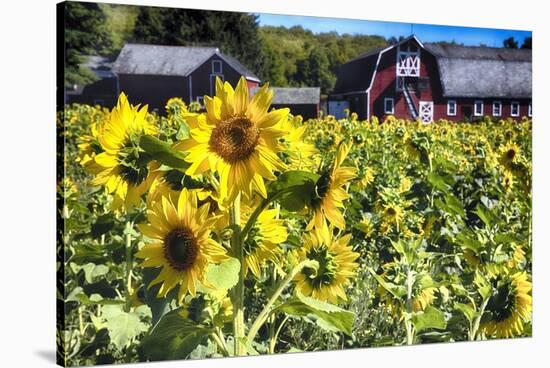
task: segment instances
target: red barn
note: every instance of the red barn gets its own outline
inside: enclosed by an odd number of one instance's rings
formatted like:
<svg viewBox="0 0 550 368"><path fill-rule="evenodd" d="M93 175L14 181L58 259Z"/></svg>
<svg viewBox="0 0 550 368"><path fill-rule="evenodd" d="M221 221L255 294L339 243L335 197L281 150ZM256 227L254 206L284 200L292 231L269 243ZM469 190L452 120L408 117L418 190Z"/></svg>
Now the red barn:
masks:
<svg viewBox="0 0 550 368"><path fill-rule="evenodd" d="M388 115L393 115L399 118L419 120L427 123L440 119L459 121L470 121L480 119L486 116L496 119L511 117L531 116L532 76L531 50L432 44L424 44L415 36L411 36L396 44L369 52L349 61L340 67L335 88L329 97L328 106L328 113L342 118L345 109L356 112L362 120L374 116L383 119Z"/></svg>
<svg viewBox="0 0 550 368"><path fill-rule="evenodd" d="M260 82L259 78L251 72L236 59L226 54L220 52L218 48L212 47L192 47L137 44L125 44L113 65L113 71L118 76L119 90L126 93L131 101L136 103L149 104L150 108L162 111L169 98L174 97L181 97L185 102L196 101L202 104L204 95L214 95L216 76L228 82L235 86L242 75L246 78L249 88L257 87Z"/></svg>

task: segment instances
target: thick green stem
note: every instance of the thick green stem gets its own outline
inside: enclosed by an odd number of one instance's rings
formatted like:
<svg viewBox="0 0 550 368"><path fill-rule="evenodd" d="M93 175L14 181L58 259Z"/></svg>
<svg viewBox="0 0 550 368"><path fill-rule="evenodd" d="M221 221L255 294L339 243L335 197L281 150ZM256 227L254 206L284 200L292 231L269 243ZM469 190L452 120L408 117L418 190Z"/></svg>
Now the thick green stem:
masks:
<svg viewBox="0 0 550 368"><path fill-rule="evenodd" d="M411 321L412 313L412 292L414 280L413 275L409 267L407 265L407 297L406 306L407 316L405 320L405 324L407 336L407 345L412 345L414 341L414 327Z"/></svg>
<svg viewBox="0 0 550 368"><path fill-rule="evenodd" d="M272 310L273 305L277 300L280 295L286 287L294 278L304 267L309 267L314 268L318 267L318 263L315 261L307 260L300 263L293 268L279 284L277 288L268 301L254 322L249 331L247 338L247 343L252 343L257 333L263 324L264 324Z"/></svg>
<svg viewBox="0 0 550 368"><path fill-rule="evenodd" d="M243 342L245 334L244 317L244 256L243 245L240 228L241 223L240 218L240 193L236 198L231 208L230 217L231 226L234 232L231 241L231 247L234 257L239 260L241 267L237 284L234 288L232 296L233 312L234 352L235 356L245 355L246 351L246 347Z"/></svg>
<svg viewBox="0 0 550 368"><path fill-rule="evenodd" d="M132 255L132 241L131 232L133 225L132 221L127 221L126 226L126 231L125 254L125 262L126 260L125 269L126 276L124 284L126 304L126 310L129 311L131 306L131 297L132 287L131 283L132 275L132 268L133 264Z"/></svg>
<svg viewBox="0 0 550 368"><path fill-rule="evenodd" d="M228 357L230 355L224 340L222 336L219 333L219 331L217 331L211 334L211 336L212 338L221 350L222 354L224 357Z"/></svg>
<svg viewBox="0 0 550 368"><path fill-rule="evenodd" d="M474 341L476 339L480 324L480 322L484 312L489 300L489 298L485 298L480 308L479 314L478 315L474 321L472 328L469 335L469 339L470 341Z"/></svg>

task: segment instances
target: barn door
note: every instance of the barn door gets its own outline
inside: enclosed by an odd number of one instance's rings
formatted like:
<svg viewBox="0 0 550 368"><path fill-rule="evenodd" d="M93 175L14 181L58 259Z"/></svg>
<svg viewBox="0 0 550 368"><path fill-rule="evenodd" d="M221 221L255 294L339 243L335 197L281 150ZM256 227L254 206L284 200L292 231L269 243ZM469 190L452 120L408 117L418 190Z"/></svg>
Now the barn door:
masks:
<svg viewBox="0 0 550 368"><path fill-rule="evenodd" d="M337 119L341 119L346 117L345 113L345 109L349 109L349 102L344 100L340 101L329 101L328 104L328 113L333 116Z"/></svg>
<svg viewBox="0 0 550 368"><path fill-rule="evenodd" d="M433 118L434 108L433 101L420 101L419 104L419 116L422 122L425 123L429 123L433 122Z"/></svg>

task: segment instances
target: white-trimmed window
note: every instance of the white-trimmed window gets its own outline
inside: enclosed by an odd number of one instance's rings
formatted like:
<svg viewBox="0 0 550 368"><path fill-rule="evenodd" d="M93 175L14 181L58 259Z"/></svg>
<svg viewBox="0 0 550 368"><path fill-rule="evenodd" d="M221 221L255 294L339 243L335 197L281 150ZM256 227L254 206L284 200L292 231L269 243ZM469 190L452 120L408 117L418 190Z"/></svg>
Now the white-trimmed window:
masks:
<svg viewBox="0 0 550 368"><path fill-rule="evenodd" d="M394 114L394 99L392 98L384 98L384 113L387 114Z"/></svg>
<svg viewBox="0 0 550 368"><path fill-rule="evenodd" d="M528 107L528 116L531 117L532 117L532 102L529 102Z"/></svg>
<svg viewBox="0 0 550 368"><path fill-rule="evenodd" d="M222 72L222 61L220 60L213 60L212 63L212 73L215 74L221 74Z"/></svg>
<svg viewBox="0 0 550 368"><path fill-rule="evenodd" d="M450 116L456 116L456 114L457 104L455 100L448 100L447 105L447 115Z"/></svg>
<svg viewBox="0 0 550 368"><path fill-rule="evenodd" d="M492 115L497 117L502 115L502 103L499 101L495 101L493 102L492 111Z"/></svg>
<svg viewBox="0 0 550 368"><path fill-rule="evenodd" d="M484 107L483 101L479 100L476 100L474 103L474 116L482 116Z"/></svg>
<svg viewBox="0 0 550 368"><path fill-rule="evenodd" d="M510 115L513 117L518 117L520 114L520 106L519 102L512 102L511 104L510 111Z"/></svg>

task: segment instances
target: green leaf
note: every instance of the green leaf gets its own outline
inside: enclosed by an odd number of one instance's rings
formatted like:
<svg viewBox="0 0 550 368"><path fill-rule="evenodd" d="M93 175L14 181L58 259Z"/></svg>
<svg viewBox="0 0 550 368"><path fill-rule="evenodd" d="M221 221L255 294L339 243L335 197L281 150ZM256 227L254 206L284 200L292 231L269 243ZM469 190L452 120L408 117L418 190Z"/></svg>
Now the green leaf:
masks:
<svg viewBox="0 0 550 368"><path fill-rule="evenodd" d="M471 324L476 315L476 311L469 305L461 303L456 302L454 305L455 309L461 312Z"/></svg>
<svg viewBox="0 0 550 368"><path fill-rule="evenodd" d="M172 148L170 144L166 143L151 135L143 135L140 139L139 146L146 152L151 155L151 157L160 163L175 168L183 169L189 167L189 163L184 160L185 155L183 153Z"/></svg>
<svg viewBox="0 0 550 368"><path fill-rule="evenodd" d="M238 259L234 258L229 258L228 260L220 264L210 264L207 269L206 274L206 280L212 285L213 289L217 291L224 290L228 290L237 284L239 276L240 267L240 263Z"/></svg>
<svg viewBox="0 0 550 368"><path fill-rule="evenodd" d="M145 298L148 306L150 307L152 315L152 322L153 326L167 313L171 310L170 303L173 299L175 293L175 289L170 292L167 297L161 298L157 297L161 284L156 284L149 288L149 284L157 277L160 272L160 269L148 268L143 269L143 282L145 286Z"/></svg>
<svg viewBox="0 0 550 368"><path fill-rule="evenodd" d="M401 298L406 295L407 295L407 291L405 287L401 285L397 285L393 283L385 281L381 276L375 273L375 271L369 268L370 272L377 281L384 289L390 293L396 298Z"/></svg>
<svg viewBox="0 0 550 368"><path fill-rule="evenodd" d="M356 315L353 312L347 311L337 306L308 297L301 294L297 293L296 297L291 298L274 309L275 312L280 312L299 317L311 316L315 318L318 325L325 330L333 332L343 332L348 335L351 335L353 323Z"/></svg>
<svg viewBox="0 0 550 368"><path fill-rule="evenodd" d="M417 313L413 315L411 320L414 325L417 332L419 332L428 329L439 329L441 330L446 328L446 321L443 312L429 305L423 312Z"/></svg>
<svg viewBox="0 0 550 368"><path fill-rule="evenodd" d="M107 323L107 327L111 341L119 351L121 350L132 342L140 334L148 330L147 325L141 321L141 317L147 316L148 306L141 306L130 312L125 312L122 305L107 305L103 307L102 314Z"/></svg>
<svg viewBox="0 0 550 368"><path fill-rule="evenodd" d="M163 316L159 322L148 335L143 338L141 342L141 347L144 353L147 358L154 361L161 360L166 360L185 359L199 344L204 343L207 337L213 330L202 325L198 325L187 319L179 315L180 309L176 309Z"/></svg>
<svg viewBox="0 0 550 368"><path fill-rule="evenodd" d="M88 263L82 267L83 272L84 270L85 278L86 282L90 284L92 283L98 278L105 275L109 272L109 267L106 266L102 264L98 265L97 265L93 263Z"/></svg>
<svg viewBox="0 0 550 368"><path fill-rule="evenodd" d="M95 223L91 227L91 233L94 238L97 238L111 230L115 225L114 218L112 214L106 214L98 217Z"/></svg>
<svg viewBox="0 0 550 368"><path fill-rule="evenodd" d="M289 171L280 175L277 180L270 185L270 198L280 195L279 200L280 203L283 208L289 211L298 211L304 208L307 204L311 202L315 195L315 186L319 177L317 174L303 171Z"/></svg>
<svg viewBox="0 0 550 368"><path fill-rule="evenodd" d="M435 188L443 192L448 192L450 186L447 182L446 178L443 177L434 172L431 172L428 176L428 182Z"/></svg>

